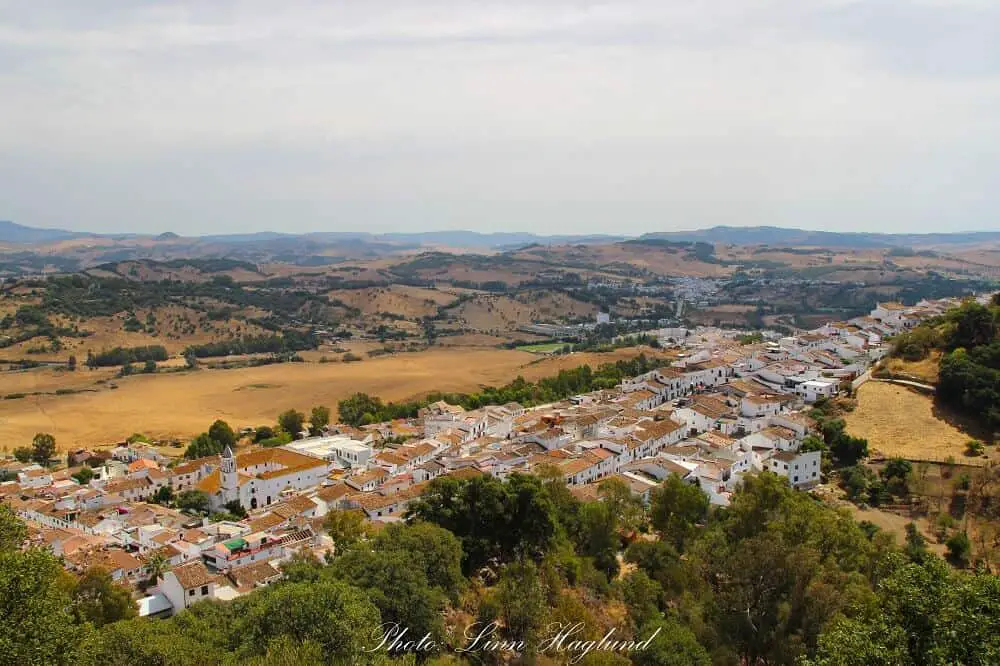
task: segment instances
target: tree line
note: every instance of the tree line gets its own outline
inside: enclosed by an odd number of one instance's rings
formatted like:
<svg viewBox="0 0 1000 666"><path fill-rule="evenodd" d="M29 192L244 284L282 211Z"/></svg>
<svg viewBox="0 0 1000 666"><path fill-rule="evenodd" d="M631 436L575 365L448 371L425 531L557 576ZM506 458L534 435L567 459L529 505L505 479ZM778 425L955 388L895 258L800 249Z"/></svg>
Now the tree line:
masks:
<svg viewBox="0 0 1000 666"><path fill-rule="evenodd" d="M133 363L158 362L167 360L169 355L165 347L161 345L148 345L146 346L124 347L117 347L96 353L88 352L86 366L93 368L100 367L123 366Z"/></svg>
<svg viewBox="0 0 1000 666"><path fill-rule="evenodd" d="M271 353L276 354L315 349L318 345L318 339L312 331L303 332L293 329L286 329L279 335L245 336L233 339L188 346L184 351L184 355L200 358L261 353Z"/></svg>

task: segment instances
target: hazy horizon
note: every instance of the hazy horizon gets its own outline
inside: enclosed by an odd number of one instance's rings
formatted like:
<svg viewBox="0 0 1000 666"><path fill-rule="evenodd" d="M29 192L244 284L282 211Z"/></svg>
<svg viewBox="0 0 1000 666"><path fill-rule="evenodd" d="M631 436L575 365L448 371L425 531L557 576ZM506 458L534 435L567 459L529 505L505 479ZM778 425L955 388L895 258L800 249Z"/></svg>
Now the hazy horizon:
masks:
<svg viewBox="0 0 1000 666"><path fill-rule="evenodd" d="M727 225L902 233L992 230L1000 198L1000 5L988 0L761 0L706 6L671 0L492 2L360 3L293 0L278 7L262 0L179 1L150 4L127 0L0 2L0 219L28 226L97 232L200 235L260 232L370 231L375 232L459 231L629 235Z"/></svg>

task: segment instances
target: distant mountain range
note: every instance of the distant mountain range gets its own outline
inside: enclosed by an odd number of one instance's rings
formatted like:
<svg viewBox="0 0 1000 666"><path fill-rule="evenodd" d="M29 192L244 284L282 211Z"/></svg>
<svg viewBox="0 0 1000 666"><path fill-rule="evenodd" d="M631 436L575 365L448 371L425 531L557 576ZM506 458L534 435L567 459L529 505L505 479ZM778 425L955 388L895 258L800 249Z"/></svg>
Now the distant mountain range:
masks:
<svg viewBox="0 0 1000 666"><path fill-rule="evenodd" d="M528 245L599 244L618 242L631 238L623 235L555 235L547 236L524 232L500 232L484 233L468 230L387 233L377 234L362 232L318 232L295 234L268 231L242 234L216 234L194 237L182 237L172 232L158 234L100 234L28 227L9 221L0 221L0 243L35 244L82 238L105 238L110 240L151 239L164 244L176 243L245 244L256 245L275 243L291 248L300 244L316 247L329 245L361 247L370 245L374 251L416 248L434 246L461 249L514 249ZM858 248L882 248L969 244L1000 241L1000 232L970 232L915 234L890 234L822 231L764 226L746 227L718 226L702 230L650 233L642 235L637 240L656 240L678 242L702 242L738 245L764 245L794 247L808 246Z"/></svg>
<svg viewBox="0 0 1000 666"><path fill-rule="evenodd" d="M44 229L25 226L9 221L0 220L0 242L13 243L42 243L88 236L89 234L80 233L57 229Z"/></svg>
<svg viewBox="0 0 1000 666"><path fill-rule="evenodd" d="M320 244L371 243L388 243L407 247L438 246L487 249L513 248L536 243L554 244L603 243L625 240L626 236L602 235L569 235L543 236L531 233L513 232L483 233L465 230L375 234L364 232L315 232L296 234L269 231L239 234L213 234L195 237L184 237L172 232L165 232L159 235L123 234L103 234L78 232L56 229L40 229L22 225L9 221L0 221L0 242L22 244L41 243L87 237L115 239L138 238L149 238L164 242L181 241L200 241L212 243L255 243L288 240L299 240Z"/></svg>
<svg viewBox="0 0 1000 666"><path fill-rule="evenodd" d="M1000 232L968 232L913 234L892 234L849 232L832 232L763 226L749 227L716 226L708 229L689 231L651 233L641 236L639 240L664 240L680 242L702 242L738 245L766 245L791 247L806 246L857 248L881 248L968 244L991 241L1000 241Z"/></svg>

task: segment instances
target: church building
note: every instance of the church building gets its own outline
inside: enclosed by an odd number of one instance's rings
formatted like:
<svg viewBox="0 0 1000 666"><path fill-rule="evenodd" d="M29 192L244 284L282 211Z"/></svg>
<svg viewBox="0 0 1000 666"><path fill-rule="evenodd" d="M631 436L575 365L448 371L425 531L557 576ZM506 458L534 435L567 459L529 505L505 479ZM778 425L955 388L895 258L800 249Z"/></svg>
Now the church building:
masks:
<svg viewBox="0 0 1000 666"><path fill-rule="evenodd" d="M283 498L283 493L288 494L321 485L330 471L331 464L324 460L279 447L263 449L235 456L230 448L226 447L219 466L198 482L195 488L209 495L211 511L222 511L227 503L237 500L245 510L252 510L280 502Z"/></svg>

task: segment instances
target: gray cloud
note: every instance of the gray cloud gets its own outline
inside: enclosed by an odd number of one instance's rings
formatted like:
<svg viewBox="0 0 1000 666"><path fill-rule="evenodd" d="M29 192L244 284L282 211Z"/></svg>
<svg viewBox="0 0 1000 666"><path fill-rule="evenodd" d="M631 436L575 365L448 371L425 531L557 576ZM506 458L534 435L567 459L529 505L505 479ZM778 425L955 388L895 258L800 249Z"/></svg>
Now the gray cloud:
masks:
<svg viewBox="0 0 1000 666"><path fill-rule="evenodd" d="M914 230L996 228L1000 133L1000 7L988 0L944 1L747 0L729 3L635 0L619 2L346 2L182 1L156 4L113 0L31 3L0 1L0 216L29 224L112 231L207 231L453 228L632 233L715 224L773 224L835 229Z"/></svg>

